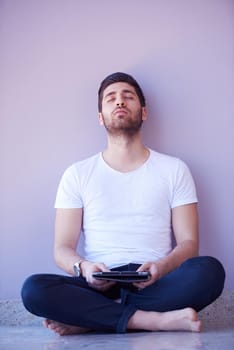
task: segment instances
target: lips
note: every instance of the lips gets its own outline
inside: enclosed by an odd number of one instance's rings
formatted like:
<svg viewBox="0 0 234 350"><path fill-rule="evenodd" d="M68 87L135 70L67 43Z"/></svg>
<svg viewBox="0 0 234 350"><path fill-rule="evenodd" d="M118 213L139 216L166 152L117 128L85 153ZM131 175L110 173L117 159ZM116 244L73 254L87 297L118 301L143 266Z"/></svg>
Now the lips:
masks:
<svg viewBox="0 0 234 350"><path fill-rule="evenodd" d="M115 112L114 110L114 115L121 115L125 114L126 116L127 112L125 109L120 109L118 108Z"/></svg>

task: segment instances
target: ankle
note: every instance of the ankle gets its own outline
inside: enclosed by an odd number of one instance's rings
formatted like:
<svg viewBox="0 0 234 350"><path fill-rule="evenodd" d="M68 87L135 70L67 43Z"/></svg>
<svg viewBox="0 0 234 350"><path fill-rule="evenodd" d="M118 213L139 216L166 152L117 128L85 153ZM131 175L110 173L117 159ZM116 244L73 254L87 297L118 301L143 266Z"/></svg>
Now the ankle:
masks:
<svg viewBox="0 0 234 350"><path fill-rule="evenodd" d="M158 313L157 312L145 311L141 310L137 310L131 317L129 320L127 325L127 329L139 329L150 330L150 321L151 317L150 317L153 312L155 318Z"/></svg>

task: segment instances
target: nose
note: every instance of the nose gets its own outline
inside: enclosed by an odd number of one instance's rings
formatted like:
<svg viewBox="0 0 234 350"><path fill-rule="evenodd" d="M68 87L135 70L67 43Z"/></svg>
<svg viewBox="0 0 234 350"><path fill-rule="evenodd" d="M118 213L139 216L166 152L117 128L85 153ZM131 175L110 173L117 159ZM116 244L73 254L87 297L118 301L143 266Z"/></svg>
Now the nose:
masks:
<svg viewBox="0 0 234 350"><path fill-rule="evenodd" d="M126 105L124 97L122 94L123 93L117 93L116 96L116 106L120 108L123 107L127 106Z"/></svg>
<svg viewBox="0 0 234 350"><path fill-rule="evenodd" d="M121 101L123 102L117 102L117 107L124 107L125 106L125 102Z"/></svg>

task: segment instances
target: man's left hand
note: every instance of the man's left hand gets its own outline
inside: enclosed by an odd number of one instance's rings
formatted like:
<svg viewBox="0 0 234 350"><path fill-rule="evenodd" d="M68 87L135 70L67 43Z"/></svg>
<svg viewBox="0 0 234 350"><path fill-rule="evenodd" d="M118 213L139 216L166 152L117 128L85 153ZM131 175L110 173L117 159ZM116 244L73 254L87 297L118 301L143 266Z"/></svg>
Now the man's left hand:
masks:
<svg viewBox="0 0 234 350"><path fill-rule="evenodd" d="M132 284L139 289L143 289L148 286L149 286L154 283L160 278L162 277L163 273L162 268L162 264L159 262L147 262L143 264L138 268L137 272L149 272L150 276L150 279L144 282L140 282L134 283Z"/></svg>

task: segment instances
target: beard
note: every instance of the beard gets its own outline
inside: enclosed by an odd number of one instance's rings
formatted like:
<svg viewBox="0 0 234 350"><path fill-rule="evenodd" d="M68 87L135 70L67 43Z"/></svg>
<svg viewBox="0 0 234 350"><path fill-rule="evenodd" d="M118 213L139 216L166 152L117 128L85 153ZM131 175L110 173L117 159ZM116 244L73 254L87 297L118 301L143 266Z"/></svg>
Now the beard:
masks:
<svg viewBox="0 0 234 350"><path fill-rule="evenodd" d="M140 108L136 113L133 119L127 115L119 116L113 116L112 119L106 118L103 114L103 122L104 126L109 134L113 136L126 136L131 137L137 134L141 128L143 122L142 117L142 109Z"/></svg>

